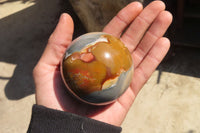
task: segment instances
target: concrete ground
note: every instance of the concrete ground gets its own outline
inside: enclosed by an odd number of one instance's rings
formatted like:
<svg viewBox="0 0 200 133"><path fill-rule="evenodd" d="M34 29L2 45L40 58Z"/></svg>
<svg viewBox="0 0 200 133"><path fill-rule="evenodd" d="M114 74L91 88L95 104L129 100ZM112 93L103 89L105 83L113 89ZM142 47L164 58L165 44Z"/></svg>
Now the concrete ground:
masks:
<svg viewBox="0 0 200 133"><path fill-rule="evenodd" d="M0 133L25 133L28 127L31 115L31 107L35 102L34 91L34 87L32 75L32 70L41 55L50 34L53 30L58 20L60 13L65 12L71 13L66 2L59 0L0 0ZM123 129L123 133L200 133L200 53L200 49L175 46L167 57L153 74L152 76L140 92L130 110L122 126ZM80 24L75 26L75 37L85 32ZM73 18L75 19L75 23L79 23L76 15L72 14Z"/></svg>

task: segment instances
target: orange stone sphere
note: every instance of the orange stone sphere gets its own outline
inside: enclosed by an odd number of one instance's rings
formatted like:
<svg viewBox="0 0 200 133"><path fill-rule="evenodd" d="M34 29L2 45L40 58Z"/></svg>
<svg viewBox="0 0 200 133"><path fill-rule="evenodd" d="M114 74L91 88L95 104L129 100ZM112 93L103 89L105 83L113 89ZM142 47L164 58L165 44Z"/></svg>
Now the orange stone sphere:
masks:
<svg viewBox="0 0 200 133"><path fill-rule="evenodd" d="M133 65L132 58L130 53L123 43L117 38L111 35L101 32L95 32L93 33L89 33L81 36L74 40L67 50L62 61L61 66L61 74L64 82L69 91L78 99L89 104L98 105L103 105L108 104L113 102L123 94L129 86L132 79L133 71Z"/></svg>

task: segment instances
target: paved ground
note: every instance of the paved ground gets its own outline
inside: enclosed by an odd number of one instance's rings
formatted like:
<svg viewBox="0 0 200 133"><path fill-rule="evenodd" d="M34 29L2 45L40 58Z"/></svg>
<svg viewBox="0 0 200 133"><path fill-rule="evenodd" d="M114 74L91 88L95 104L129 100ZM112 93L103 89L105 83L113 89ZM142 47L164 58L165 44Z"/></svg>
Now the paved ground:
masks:
<svg viewBox="0 0 200 133"><path fill-rule="evenodd" d="M40 56L47 41L48 37L54 28L61 12L68 11L66 3L56 0L52 1L46 0L0 0L0 81L0 133L25 133L29 124L31 113L31 106L35 103L34 92L34 86L32 76L32 70ZM127 117L122 126L123 128L123 133L164 133L200 133L200 80L200 49L184 47L174 47L166 59L154 73L137 97ZM81 25L76 25L76 36L85 32L81 27ZM78 22L75 15L73 14L77 24Z"/></svg>

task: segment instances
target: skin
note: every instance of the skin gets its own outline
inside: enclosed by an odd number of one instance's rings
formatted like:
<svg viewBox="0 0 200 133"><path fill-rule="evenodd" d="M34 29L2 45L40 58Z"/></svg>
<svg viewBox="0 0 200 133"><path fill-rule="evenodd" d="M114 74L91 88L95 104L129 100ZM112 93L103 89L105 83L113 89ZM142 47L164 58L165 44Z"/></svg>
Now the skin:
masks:
<svg viewBox="0 0 200 133"><path fill-rule="evenodd" d="M64 13L61 16L58 24L54 31L50 37L47 45L41 58L33 71L36 89L36 103L50 108L73 113L118 126L121 125L134 100L138 93L167 53L170 46L170 41L163 36L172 21L172 15L167 11L165 11L165 4L161 1L155 1L151 3L144 9L140 3L134 2L128 5L119 12L107 25L102 31L113 35L121 39L128 48L134 61L134 72L133 79L130 86L124 94L112 104L105 106L93 106L82 103L74 98L69 94L68 94L62 81L59 68L60 62L64 53L71 42L74 27L72 18L68 14Z"/></svg>

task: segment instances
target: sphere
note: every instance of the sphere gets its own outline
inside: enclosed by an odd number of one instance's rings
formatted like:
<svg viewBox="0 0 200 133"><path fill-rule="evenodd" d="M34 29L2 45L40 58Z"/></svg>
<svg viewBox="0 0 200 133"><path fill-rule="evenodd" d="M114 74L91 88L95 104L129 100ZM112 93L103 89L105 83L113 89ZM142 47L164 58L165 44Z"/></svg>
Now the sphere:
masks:
<svg viewBox="0 0 200 133"><path fill-rule="evenodd" d="M89 104L96 105L105 105L113 102L123 94L129 86L132 79L133 71L133 63L131 55L129 51L121 41L117 38L111 35L101 32L94 32L92 33L88 33L81 36L74 40L68 48L65 53L63 59L61 63L61 72L62 78L65 84L68 89L75 97L84 102Z"/></svg>

